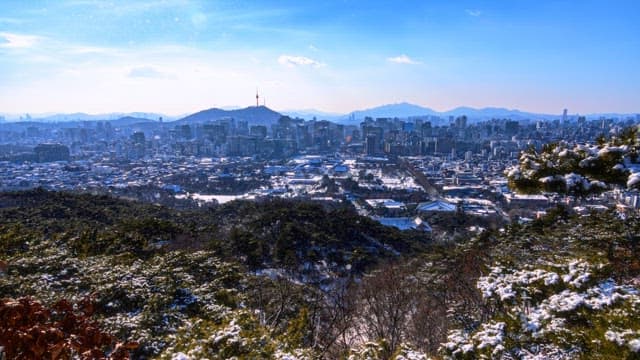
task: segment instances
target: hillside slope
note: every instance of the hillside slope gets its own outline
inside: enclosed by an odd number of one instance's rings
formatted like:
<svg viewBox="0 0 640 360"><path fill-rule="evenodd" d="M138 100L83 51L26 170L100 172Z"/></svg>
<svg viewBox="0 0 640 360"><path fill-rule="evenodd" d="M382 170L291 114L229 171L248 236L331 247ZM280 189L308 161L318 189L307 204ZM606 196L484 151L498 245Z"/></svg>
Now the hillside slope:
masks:
<svg viewBox="0 0 640 360"><path fill-rule="evenodd" d="M277 121L282 115L264 106L259 106L255 107L249 107L241 109L231 110L226 110L215 108L200 111L175 121L171 123L180 125L187 124L201 123L209 121L213 121L225 118L232 118L238 121L246 121L251 125L264 125L268 127L277 122Z"/></svg>
<svg viewBox="0 0 640 360"><path fill-rule="evenodd" d="M396 231L361 217L348 207L294 201L232 202L223 206L184 211L104 197L35 191L0 195L0 297L17 299L27 296L49 307L61 300L92 304L91 321L122 343L139 345L132 350L134 358L223 359L227 358L348 359L512 358L637 358L640 354L640 292L640 218L621 219L614 212L574 218L561 208L528 225L513 224L502 231L488 232L459 243L434 243L417 233Z"/></svg>

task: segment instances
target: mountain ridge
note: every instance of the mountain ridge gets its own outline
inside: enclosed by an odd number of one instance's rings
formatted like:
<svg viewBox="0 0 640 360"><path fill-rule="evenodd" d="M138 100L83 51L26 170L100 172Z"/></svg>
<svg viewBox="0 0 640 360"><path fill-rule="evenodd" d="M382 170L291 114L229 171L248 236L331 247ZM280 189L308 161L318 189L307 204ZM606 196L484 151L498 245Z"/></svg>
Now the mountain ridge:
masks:
<svg viewBox="0 0 640 360"><path fill-rule="evenodd" d="M195 112L191 114L174 116L156 113L138 112L125 113L89 114L81 112L62 114L36 114L25 120L23 115L0 113L5 122L16 122L20 121L37 122L107 121L113 121L128 117L147 119L151 121L156 121L162 117L165 122L180 123L195 123L220 119L226 117L232 117L237 120L245 120L251 124L270 125L283 115L302 118L309 120L315 117L319 120L328 120L346 124L357 124L367 116L374 118L381 117L394 117L403 118L433 116L441 117L444 123L449 116L459 116L466 115L470 121L478 121L489 120L493 118L508 118L514 120L553 120L562 118L562 113L552 114L530 112L502 107L489 107L477 108L466 106L461 106L445 111L438 111L428 107L407 102L401 102L382 105L370 108L356 110L346 113L327 112L315 109L293 109L277 111L264 106L239 108L234 107L210 108ZM620 118L637 116L637 113L622 113L609 112L605 113L593 113L581 114L587 118L612 117ZM571 118L578 114L570 114Z"/></svg>
<svg viewBox="0 0 640 360"><path fill-rule="evenodd" d="M458 107L445 111L438 111L431 108L405 102L389 104L363 110L356 111L349 114L357 118L366 116L377 117L408 117L431 116L445 117L454 116L466 116L472 120L487 120L493 118L510 118L515 120L536 119L544 119L559 118L560 115L526 112L516 109L511 109L499 107L492 107L476 108L465 106Z"/></svg>
<svg viewBox="0 0 640 360"><path fill-rule="evenodd" d="M315 116L320 119L334 120L346 124L358 124L366 115L373 118L382 117L394 117L403 118L433 116L441 117L443 124L450 115L455 117L464 115L468 117L470 121L480 121L489 120L495 118L508 118L514 120L553 120L562 118L562 113L552 114L530 112L502 107L489 107L477 108L466 106L461 106L445 111L438 111L431 108L407 102L386 104L370 108L354 111L340 115L334 113L329 116L323 116L323 112L319 110L290 110L282 112L290 115L301 114L307 115L311 117ZM621 118L637 115L633 113L589 113L582 115L588 118L611 117L616 117ZM570 117L579 116L576 114L569 114Z"/></svg>

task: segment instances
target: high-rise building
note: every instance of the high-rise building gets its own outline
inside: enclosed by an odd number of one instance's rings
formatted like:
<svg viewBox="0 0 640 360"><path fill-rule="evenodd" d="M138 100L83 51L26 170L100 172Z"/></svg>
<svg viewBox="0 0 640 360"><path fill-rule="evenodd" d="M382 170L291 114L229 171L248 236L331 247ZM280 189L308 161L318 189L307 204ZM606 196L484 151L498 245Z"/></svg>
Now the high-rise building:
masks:
<svg viewBox="0 0 640 360"><path fill-rule="evenodd" d="M466 151L465 154L465 160L466 162L470 162L473 158L473 153L470 151Z"/></svg>
<svg viewBox="0 0 640 360"><path fill-rule="evenodd" d="M250 135L256 137L260 139L264 139L267 135L267 127L263 125L254 125L250 127Z"/></svg>
<svg viewBox="0 0 640 360"><path fill-rule="evenodd" d="M384 132L383 128L378 126L373 126L366 125L362 126L363 136L365 140L365 151L367 155L374 155L382 153L383 145Z"/></svg>
<svg viewBox="0 0 640 360"><path fill-rule="evenodd" d="M455 120L455 127L459 129L463 129L466 128L467 124L467 118L464 114L463 116L457 117Z"/></svg>
<svg viewBox="0 0 640 360"><path fill-rule="evenodd" d="M64 145L60 144L50 144L41 144L37 145L34 149L35 156L37 162L70 161L70 151L68 147Z"/></svg>
<svg viewBox="0 0 640 360"><path fill-rule="evenodd" d="M366 136L365 141L365 150L367 155L375 155L380 153L381 151L379 150L380 146L380 143L378 138L375 134L371 134Z"/></svg>
<svg viewBox="0 0 640 360"><path fill-rule="evenodd" d="M144 145L145 141L145 136L144 132L140 131L136 131L131 135L131 139L135 145Z"/></svg>
<svg viewBox="0 0 640 360"><path fill-rule="evenodd" d="M517 121L507 120L505 123L505 132L508 136L512 136L517 134L519 130L519 122Z"/></svg>
<svg viewBox="0 0 640 360"><path fill-rule="evenodd" d="M185 140L190 140L192 137L192 133L191 126L190 126L186 124L185 125L181 125L176 127L176 130L180 132L178 133L181 138Z"/></svg>
<svg viewBox="0 0 640 360"><path fill-rule="evenodd" d="M136 158L140 158L145 155L146 147L146 140L144 132L140 131L136 131L131 135L132 147L130 154L130 156Z"/></svg>

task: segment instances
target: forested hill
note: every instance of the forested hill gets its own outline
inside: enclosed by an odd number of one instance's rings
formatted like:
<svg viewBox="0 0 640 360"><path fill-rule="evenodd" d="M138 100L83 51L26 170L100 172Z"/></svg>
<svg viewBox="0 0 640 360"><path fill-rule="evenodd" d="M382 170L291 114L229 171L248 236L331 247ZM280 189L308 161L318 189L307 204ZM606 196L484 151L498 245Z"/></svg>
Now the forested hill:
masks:
<svg viewBox="0 0 640 360"><path fill-rule="evenodd" d="M327 265L327 270L338 271L348 269L360 272L385 257L418 252L425 247L428 240L423 234L399 231L359 215L350 207L340 204L325 204L292 200L236 201L220 206L184 211L153 205L117 199L111 197L32 190L27 192L0 194L0 216L3 220L2 229L22 236L2 245L5 252L16 253L43 239L56 239L57 246L64 246L77 256L114 255L126 252L140 257L151 256L159 251L178 250L210 250L226 260L239 260L253 269L276 267L296 271L320 262ZM26 244L21 237L28 237L30 241Z"/></svg>
<svg viewBox="0 0 640 360"><path fill-rule="evenodd" d="M211 327L223 327L231 321L226 317L242 316L234 310L246 309L272 315L254 324L282 334L287 333L286 322L298 313L306 302L302 296L318 286L328 286L337 281L357 276L386 260L420 252L428 246L423 234L398 231L357 215L354 210L343 205L277 200L257 202L234 202L221 206L184 211L101 196L32 190L27 192L0 194L0 256L6 276L0 278L0 297L17 298L30 295L47 304L60 300L89 298L96 303L93 318L100 322L102 328L120 339L140 343L134 351L136 357L157 356L165 350L177 328L191 324L191 319L212 320Z"/></svg>
<svg viewBox="0 0 640 360"><path fill-rule="evenodd" d="M434 243L419 233L396 231L357 215L351 208L342 205L291 201L233 202L220 206L183 211L108 197L38 191L0 194L0 324L0 341L9 358L68 358L82 354L87 358L231 359L328 359L525 358L637 358L640 353L640 253L640 220L633 217L622 219L614 212L576 218L560 208L528 225L514 225L455 243Z"/></svg>

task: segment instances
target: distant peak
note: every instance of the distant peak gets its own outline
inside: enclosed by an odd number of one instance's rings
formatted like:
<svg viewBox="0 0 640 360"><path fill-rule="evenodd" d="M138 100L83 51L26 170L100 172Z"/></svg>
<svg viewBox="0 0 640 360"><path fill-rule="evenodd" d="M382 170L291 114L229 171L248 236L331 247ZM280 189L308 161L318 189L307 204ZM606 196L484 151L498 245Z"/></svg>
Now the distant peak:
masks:
<svg viewBox="0 0 640 360"><path fill-rule="evenodd" d="M217 108L213 108L197 112L180 119L180 121L187 122L197 122L212 121L223 118L230 117L234 118L237 120L246 120L251 123L260 124L269 124L275 122L280 116L281 114L263 105L258 106L251 106L230 110L226 110Z"/></svg>

